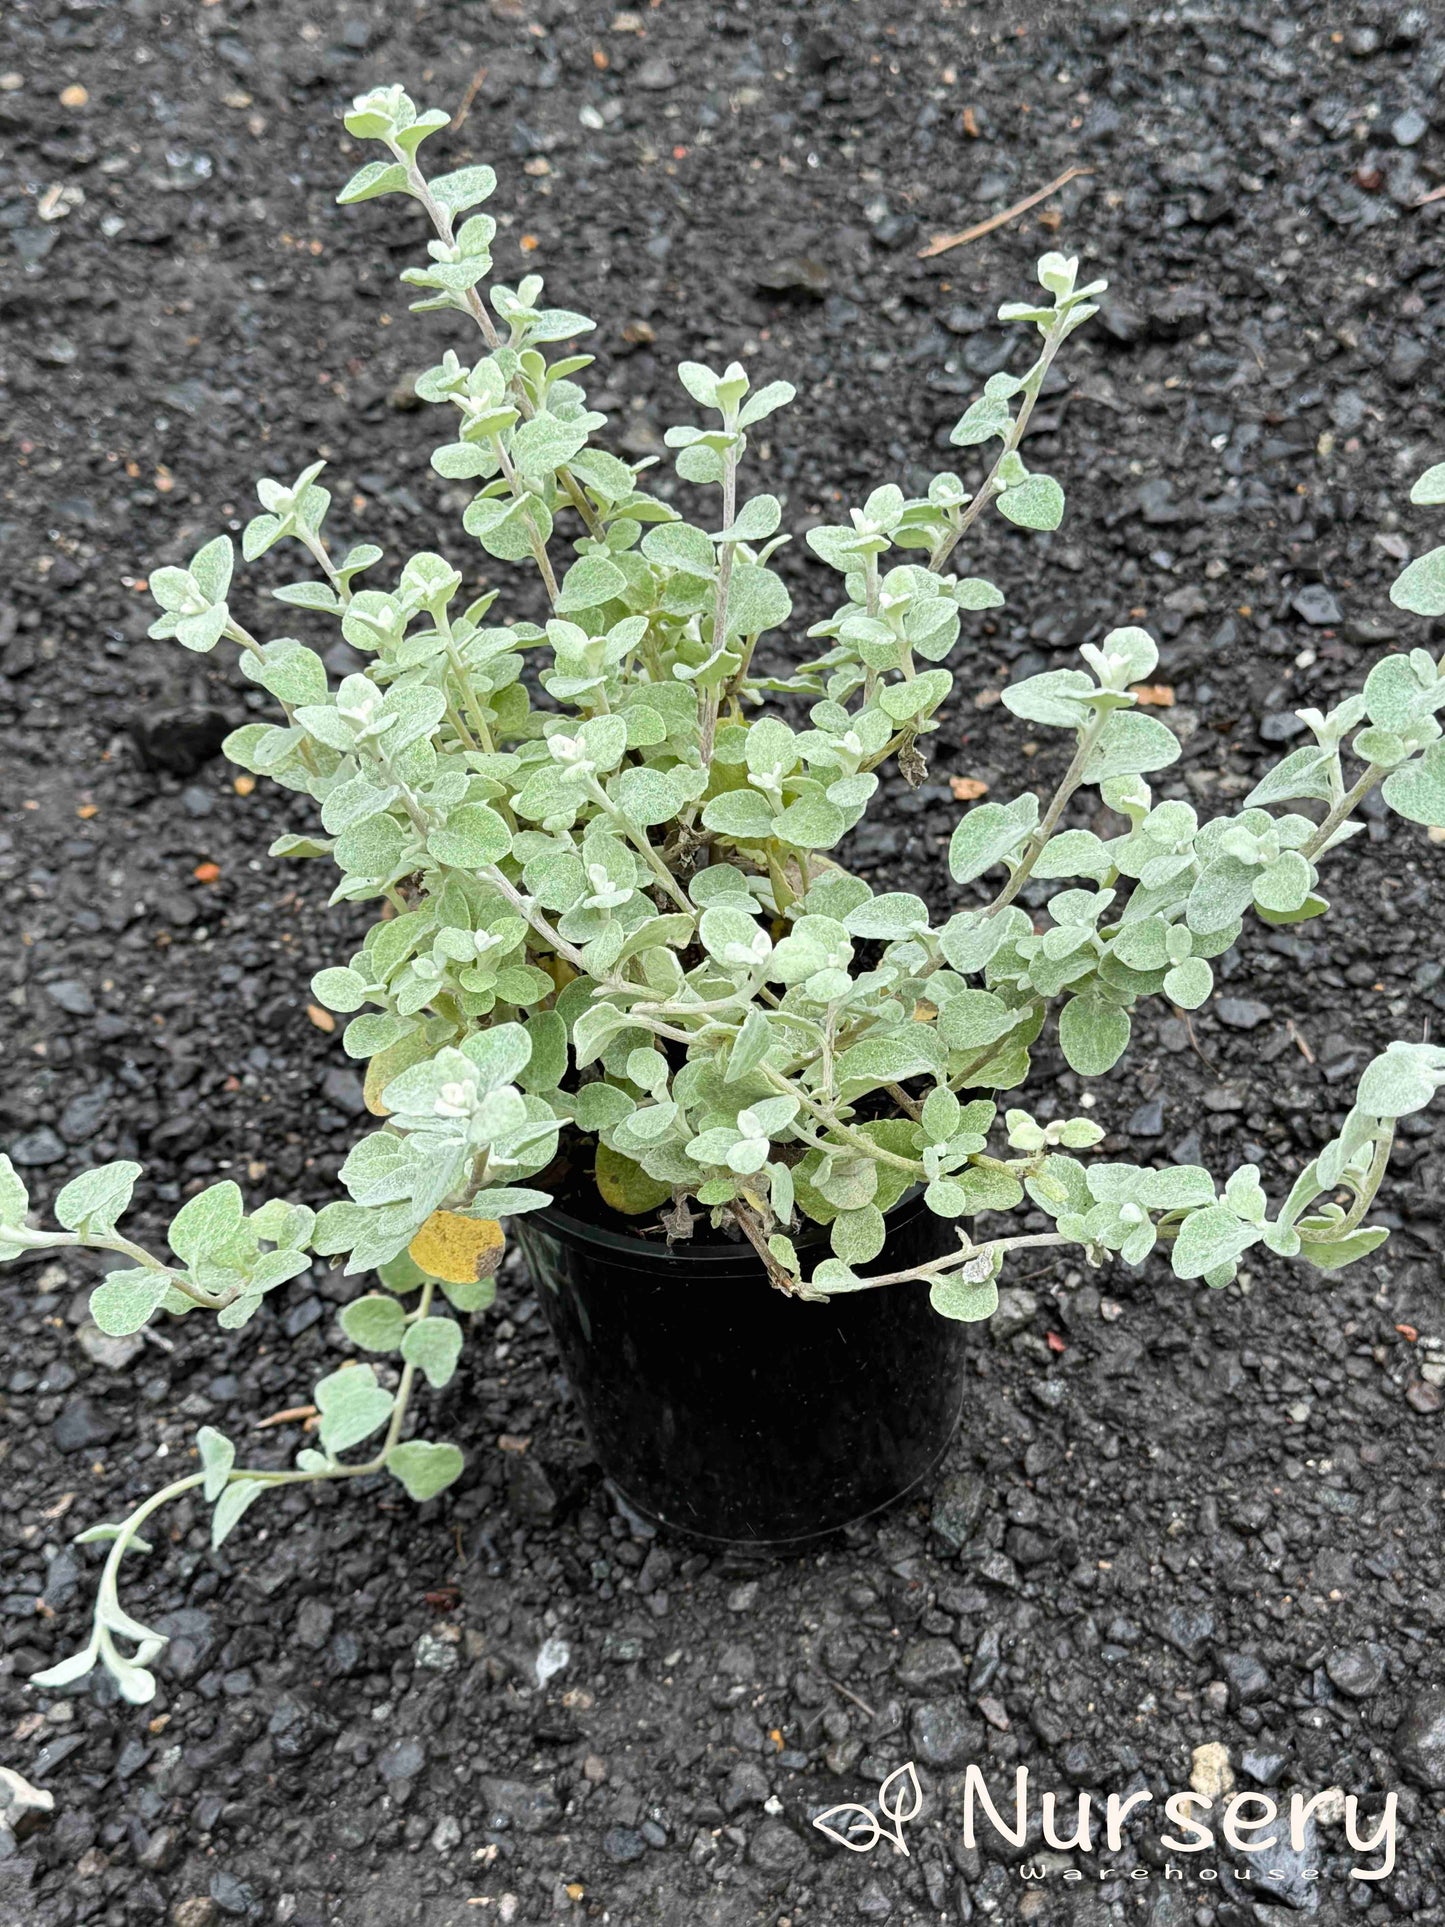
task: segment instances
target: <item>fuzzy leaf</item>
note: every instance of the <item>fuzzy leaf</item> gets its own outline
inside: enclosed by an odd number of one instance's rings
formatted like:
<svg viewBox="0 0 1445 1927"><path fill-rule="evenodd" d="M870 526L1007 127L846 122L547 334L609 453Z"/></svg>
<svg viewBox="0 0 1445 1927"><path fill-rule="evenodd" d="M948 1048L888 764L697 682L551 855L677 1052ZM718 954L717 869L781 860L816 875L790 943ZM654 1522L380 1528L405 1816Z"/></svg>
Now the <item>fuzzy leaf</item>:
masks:
<svg viewBox="0 0 1445 1927"><path fill-rule="evenodd" d="M479 164L465 167L432 179L429 184L433 197L450 212L454 214L475 206L489 198L495 190L496 176L491 166Z"/></svg>
<svg viewBox="0 0 1445 1927"><path fill-rule="evenodd" d="M227 607L223 602L201 613L180 618L175 625L175 637L186 648L196 653L207 653L215 647L224 633L229 619Z"/></svg>
<svg viewBox="0 0 1445 1927"><path fill-rule="evenodd" d="M433 1388L444 1387L453 1376L462 1346L461 1327L453 1319L442 1317L427 1317L409 1327L402 1342L402 1357L408 1363L419 1367Z"/></svg>
<svg viewBox="0 0 1445 1927"><path fill-rule="evenodd" d="M956 446L977 446L993 438L1006 439L1012 426L1012 413L1006 401L1001 397L985 395L973 402L950 432L949 441Z"/></svg>
<svg viewBox="0 0 1445 1927"><path fill-rule="evenodd" d="M479 1312L488 1309L496 1300L496 1282L495 1277L461 1284L442 1281L442 1291L448 1302L458 1311L467 1314Z"/></svg>
<svg viewBox="0 0 1445 1927"><path fill-rule="evenodd" d="M1328 801L1331 794L1329 752L1315 743L1293 752L1266 774L1245 799L1246 807L1253 808L1290 800L1309 799Z"/></svg>
<svg viewBox="0 0 1445 1927"><path fill-rule="evenodd" d="M724 1078L727 1083L737 1082L761 1062L773 1040L773 1032L762 1006L754 1004L749 1010L729 1052Z"/></svg>
<svg viewBox="0 0 1445 1927"><path fill-rule="evenodd" d="M1389 592L1391 601L1397 606L1411 613L1431 618L1445 615L1445 547L1437 547L1412 561L1395 581Z"/></svg>
<svg viewBox="0 0 1445 1927"><path fill-rule="evenodd" d="M225 1180L202 1191L188 1201L171 1222L167 1235L171 1248L184 1263L191 1264L220 1251L239 1229L243 1214L243 1201L239 1186L230 1180Z"/></svg>
<svg viewBox="0 0 1445 1927"><path fill-rule="evenodd" d="M971 881L1015 853L1029 835L1028 827L1000 803L983 803L968 812L953 831L949 847L949 867L954 880L960 883Z"/></svg>
<svg viewBox="0 0 1445 1927"><path fill-rule="evenodd" d="M724 836L746 840L765 840L773 836L775 819L766 799L755 789L739 789L725 792L711 799L703 811L702 820L704 827Z"/></svg>
<svg viewBox="0 0 1445 1927"><path fill-rule="evenodd" d="M1032 475L1018 486L1007 489L998 498L997 506L1002 515L1017 526L1034 530L1051 530L1059 527L1065 506L1063 490L1054 478L1044 475Z"/></svg>
<svg viewBox="0 0 1445 1927"><path fill-rule="evenodd" d="M928 1095L923 1104L921 1120L926 1136L931 1143L944 1143L958 1131L962 1106L953 1091L944 1085L937 1085Z"/></svg>
<svg viewBox="0 0 1445 1927"><path fill-rule="evenodd" d="M0 1154L0 1226L19 1227L24 1225L29 1207L29 1197L27 1187L15 1169L8 1155Z"/></svg>
<svg viewBox="0 0 1445 1927"><path fill-rule="evenodd" d="M725 641L753 635L779 626L786 622L791 612L791 599L781 578L765 567L751 564L735 564L728 594Z"/></svg>
<svg viewBox="0 0 1445 1927"><path fill-rule="evenodd" d="M454 868L474 870L499 863L511 849L511 836L502 818L484 803L472 803L451 812L444 827L433 829L427 839L428 852L440 862Z"/></svg>
<svg viewBox="0 0 1445 1927"><path fill-rule="evenodd" d="M622 570L604 556L594 554L582 557L566 572L554 610L559 615L592 609L622 594L627 589L627 579Z"/></svg>
<svg viewBox="0 0 1445 1927"><path fill-rule="evenodd" d="M129 1204L135 1181L143 1169L139 1164L128 1161L116 1161L86 1171L65 1185L55 1199L53 1210L57 1222L71 1231L110 1232Z"/></svg>
<svg viewBox="0 0 1445 1927"><path fill-rule="evenodd" d="M1251 901L1259 870L1228 855L1221 855L1208 862L1193 884L1187 903L1186 915L1190 930L1201 935L1208 935L1226 930L1235 923Z"/></svg>
<svg viewBox="0 0 1445 1927"><path fill-rule="evenodd" d="M217 1430L209 1426L203 1426L198 1430L196 1442L204 1473L203 1496L208 1503L215 1503L225 1490L235 1458L235 1448L232 1442Z"/></svg>
<svg viewBox="0 0 1445 1927"><path fill-rule="evenodd" d="M982 970L1004 944L1029 931L1030 925L1024 912L1011 907L1000 915L985 919L976 912L961 912L950 918L939 933L940 949L951 968L963 975Z"/></svg>
<svg viewBox="0 0 1445 1927"><path fill-rule="evenodd" d="M355 173L336 197L338 205L350 205L391 192L409 192L407 169L400 163L375 161L365 165Z"/></svg>
<svg viewBox="0 0 1445 1927"><path fill-rule="evenodd" d="M939 1034L952 1050L974 1051L1007 1035L1025 1013L1010 1009L999 996L986 990L974 988L957 989L941 1003L937 1023Z"/></svg>
<svg viewBox="0 0 1445 1927"><path fill-rule="evenodd" d="M573 1047L576 1066L580 1070L600 1056L608 1041L619 1031L629 1027L627 1013L616 1005L597 1003L583 1010L573 1024Z"/></svg>
<svg viewBox="0 0 1445 1927"><path fill-rule="evenodd" d="M1396 1042L1368 1064L1360 1080L1356 1101L1358 1109L1372 1117L1397 1118L1426 1108L1445 1077L1445 1047Z"/></svg>
<svg viewBox="0 0 1445 1927"><path fill-rule="evenodd" d="M943 1316L961 1322L978 1322L991 1317L998 1307L999 1295L995 1278L969 1279L963 1271L935 1280L930 1287L930 1302L934 1310Z"/></svg>
<svg viewBox="0 0 1445 1927"><path fill-rule="evenodd" d="M738 416L739 428L745 428L791 402L794 398L796 391L792 384L784 380L776 380L766 384L745 399Z"/></svg>
<svg viewBox="0 0 1445 1927"><path fill-rule="evenodd" d="M1253 893L1255 903L1262 909L1277 914L1288 914L1299 910L1307 901L1314 879L1312 867L1298 851L1286 850L1265 869L1255 882Z"/></svg>
<svg viewBox="0 0 1445 1927"><path fill-rule="evenodd" d="M832 1224L830 1236L833 1253L851 1267L872 1261L882 1251L886 1236L886 1228L882 1213L871 1203L860 1207L839 1211Z"/></svg>
<svg viewBox="0 0 1445 1927"><path fill-rule="evenodd" d="M1183 1221L1173 1247L1172 1262L1175 1275L1183 1280L1203 1277L1207 1273L1230 1264L1258 1240L1260 1233L1255 1226L1242 1222L1226 1205L1216 1204L1193 1212Z"/></svg>
<svg viewBox="0 0 1445 1927"><path fill-rule="evenodd" d="M651 561L666 569L709 580L716 574L717 558L713 543L707 534L687 522L663 523L649 530L642 543L643 554Z"/></svg>
<svg viewBox="0 0 1445 1927"><path fill-rule="evenodd" d="M1411 504L1425 506L1436 506L1445 505L1445 463L1436 463L1426 470L1415 482L1410 493Z"/></svg>
<svg viewBox="0 0 1445 1927"><path fill-rule="evenodd" d="M215 1503L212 1519L211 1544L215 1549L223 1543L248 1508L268 1487L268 1482L258 1478L239 1478L228 1483Z"/></svg>
<svg viewBox="0 0 1445 1927"><path fill-rule="evenodd" d="M342 1307L339 1321L348 1338L364 1350L377 1353L391 1352L399 1346L406 1331L405 1313L395 1297L382 1294L368 1294Z"/></svg>
<svg viewBox="0 0 1445 1927"><path fill-rule="evenodd" d="M90 1317L101 1330L111 1336L125 1336L141 1329L164 1300L170 1287L167 1273L138 1268L111 1272L91 1293L89 1304Z"/></svg>
<svg viewBox="0 0 1445 1927"><path fill-rule="evenodd" d="M1166 997L1182 1009L1192 1010L1200 1007L1209 997L1213 989L1213 971L1205 959L1190 957L1168 969L1163 982L1163 990Z"/></svg>
<svg viewBox="0 0 1445 1927"><path fill-rule="evenodd" d="M316 973L311 980L312 995L328 1009L343 1013L350 1013L360 1009L367 987L366 979L350 967L331 967Z"/></svg>
<svg viewBox="0 0 1445 1927"><path fill-rule="evenodd" d="M1080 669L1047 669L1039 676L1025 676L1022 682L1012 682L1004 692L1004 706L1027 723L1047 723L1055 728L1076 728L1090 720L1085 698L1094 692L1094 680Z"/></svg>
<svg viewBox="0 0 1445 1927"><path fill-rule="evenodd" d="M842 920L850 935L887 942L929 928L929 909L920 897L906 892L889 892L870 898L853 909Z"/></svg>
<svg viewBox="0 0 1445 1927"><path fill-rule="evenodd" d="M1112 853L1102 840L1091 832L1083 829L1072 829L1054 834L1045 846L1034 868L1034 875L1043 879L1084 876L1101 882L1112 866Z"/></svg>
<svg viewBox="0 0 1445 1927"><path fill-rule="evenodd" d="M1392 771L1382 784L1382 795L1387 805L1403 818L1435 828L1445 828L1445 742L1437 741L1429 746L1423 755Z"/></svg>
<svg viewBox="0 0 1445 1927"><path fill-rule="evenodd" d="M379 1385L370 1365L343 1367L319 1381L315 1389L316 1402L320 1412L319 1438L323 1451L334 1458L369 1437L388 1420L394 1404L393 1395Z"/></svg>
<svg viewBox="0 0 1445 1927"><path fill-rule="evenodd" d="M732 524L712 537L715 542L756 544L765 540L778 529L781 518L781 506L777 498L769 494L763 494L752 498L743 505Z"/></svg>
<svg viewBox="0 0 1445 1927"><path fill-rule="evenodd" d="M1172 765L1180 755L1180 742L1163 723L1130 709L1116 709L1110 713L1086 763L1082 779L1084 783L1097 784L1112 777L1149 773Z"/></svg>
<svg viewBox="0 0 1445 1927"><path fill-rule="evenodd" d="M634 827L647 828L671 821L689 801L693 800L706 780L706 773L681 766L665 771L645 766L633 766L620 770L608 783L608 793ZM730 794L741 797L745 792L737 791Z"/></svg>
<svg viewBox="0 0 1445 1927"><path fill-rule="evenodd" d="M1360 1227L1337 1240L1307 1241L1302 1239L1298 1255L1318 1270L1333 1271L1366 1256L1381 1246L1389 1235L1386 1227Z"/></svg>
<svg viewBox="0 0 1445 1927"><path fill-rule="evenodd" d="M393 1447L386 1457L386 1467L403 1485L409 1496L417 1503L434 1497L457 1479L464 1467L464 1457L459 1448L449 1443L410 1440Z"/></svg>
<svg viewBox="0 0 1445 1927"><path fill-rule="evenodd" d="M824 796L812 795L800 798L787 806L775 821L774 834L801 849L826 849L831 847L845 834L848 824L841 810Z"/></svg>
<svg viewBox="0 0 1445 1927"><path fill-rule="evenodd" d="M98 1662L98 1653L87 1647L49 1668L29 1675L30 1683L47 1688L58 1688L72 1683L86 1676ZM131 1538L131 1547L140 1548L142 1543L138 1538ZM76 1543L82 1542L86 1535L79 1535ZM110 1536L115 1536L115 1529L110 1529Z"/></svg>
<svg viewBox="0 0 1445 1927"><path fill-rule="evenodd" d="M952 591L953 599L959 608L970 611L976 611L1003 606L1005 598L997 586L987 579L979 577L966 577L959 580Z"/></svg>
<svg viewBox="0 0 1445 1927"><path fill-rule="evenodd" d="M1069 1066L1082 1076L1100 1076L1112 1068L1127 1048L1131 1029L1129 1014L1117 1004L1101 996L1088 993L1070 998L1059 1018L1059 1042Z"/></svg>

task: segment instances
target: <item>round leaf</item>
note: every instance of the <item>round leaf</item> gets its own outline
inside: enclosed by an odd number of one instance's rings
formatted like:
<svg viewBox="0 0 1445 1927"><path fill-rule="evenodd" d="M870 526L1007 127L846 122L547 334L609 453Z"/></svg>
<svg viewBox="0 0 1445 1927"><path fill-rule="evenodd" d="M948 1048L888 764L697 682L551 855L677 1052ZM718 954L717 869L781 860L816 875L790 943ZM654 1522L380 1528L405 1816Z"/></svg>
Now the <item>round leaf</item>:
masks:
<svg viewBox="0 0 1445 1927"><path fill-rule="evenodd" d="M432 1498L456 1480L465 1465L460 1448L452 1444L412 1440L393 1447L386 1459L387 1469L400 1480L410 1497L419 1503Z"/></svg>
<svg viewBox="0 0 1445 1927"><path fill-rule="evenodd" d="M1009 521L1020 527L1037 530L1052 530L1060 525L1064 508L1064 494L1057 481L1046 475L1033 475L1016 487L1006 490L998 499L999 512Z"/></svg>
<svg viewBox="0 0 1445 1927"><path fill-rule="evenodd" d="M961 1322L977 1322L989 1318L998 1307L999 1295L996 1282L992 1276L981 1280L968 1278L960 1273L934 1280L930 1288L930 1302L934 1310L943 1316Z"/></svg>
<svg viewBox="0 0 1445 1927"><path fill-rule="evenodd" d="M395 1350L401 1343L406 1330L406 1316L396 1297L377 1293L367 1295L346 1305L339 1316L342 1329L352 1341L366 1351L383 1353Z"/></svg>
<svg viewBox="0 0 1445 1927"><path fill-rule="evenodd" d="M649 1176L636 1162L605 1144L598 1143L596 1160L596 1183L603 1200L611 1209L628 1216L640 1215L667 1202L671 1196L671 1186Z"/></svg>
<svg viewBox="0 0 1445 1927"><path fill-rule="evenodd" d="M497 1221L440 1209L432 1214L408 1245L408 1256L424 1271L436 1278L458 1284L476 1282L495 1273L505 1247L505 1237Z"/></svg>
<svg viewBox="0 0 1445 1927"><path fill-rule="evenodd" d="M1131 1028L1130 1017L1120 1006L1101 996L1087 994L1070 998L1059 1019L1059 1042L1069 1066L1081 1075L1091 1077L1103 1075L1119 1060L1128 1044Z"/></svg>
<svg viewBox="0 0 1445 1927"><path fill-rule="evenodd" d="M161 1304L169 1288L169 1279L167 1273L146 1269L128 1269L113 1272L92 1291L89 1303L90 1316L100 1330L111 1336L126 1336L139 1330Z"/></svg>
<svg viewBox="0 0 1445 1927"><path fill-rule="evenodd" d="M1163 985L1164 995L1181 1008L1191 1010L1198 1008L1206 1001L1213 989L1213 974L1209 963L1204 959L1190 957L1172 967L1165 975Z"/></svg>
<svg viewBox="0 0 1445 1927"><path fill-rule="evenodd" d="M402 1356L406 1362L419 1368L434 1388L444 1387L453 1376L462 1345L462 1330L454 1320L444 1317L427 1317L407 1328L402 1345Z"/></svg>

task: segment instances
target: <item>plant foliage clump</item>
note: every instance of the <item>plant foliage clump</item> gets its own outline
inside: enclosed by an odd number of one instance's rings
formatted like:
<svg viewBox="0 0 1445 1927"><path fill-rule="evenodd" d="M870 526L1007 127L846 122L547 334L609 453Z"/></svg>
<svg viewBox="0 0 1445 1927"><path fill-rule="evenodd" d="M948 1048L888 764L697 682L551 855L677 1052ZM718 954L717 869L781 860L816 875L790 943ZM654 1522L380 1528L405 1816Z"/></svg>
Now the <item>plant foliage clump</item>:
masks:
<svg viewBox="0 0 1445 1927"><path fill-rule="evenodd" d="M682 363L687 418L665 435L692 509L687 516L643 486L648 466L605 451L584 387L586 316L545 304L541 277L493 281L492 169L475 164L427 178L417 150L448 121L392 86L357 100L346 129L380 148L338 198L410 197L434 229L424 261L402 273L418 310L456 310L481 336L476 360L449 351L415 385L439 421L434 471L474 489L461 526L487 557L537 572L540 622L508 615L441 552L391 562L371 543L333 551L320 462L286 485L266 479L240 546L247 562L287 543L310 571L271 593L313 639L251 633L234 610L230 537L151 577L159 635L202 653L228 642L279 713L228 738L231 760L309 799L304 825L271 852L331 864L335 900L377 905L361 948L312 980L316 998L341 1015L375 1123L342 1166L346 1195L317 1212L276 1199L252 1212L229 1180L190 1198L169 1226L170 1257L157 1259L117 1230L140 1167L118 1163L84 1173L55 1199L56 1232L31 1228L24 1185L0 1159L0 1257L81 1244L123 1260L94 1291L94 1320L111 1334L202 1308L236 1328L319 1254L377 1281L342 1312L344 1333L364 1355L318 1383L316 1436L287 1470L238 1467L232 1442L203 1428L197 1470L90 1535L111 1542L88 1647L39 1678L58 1686L103 1661L130 1699L149 1699L161 1639L118 1605L118 1566L151 1511L194 1487L213 1505L217 1544L268 1487L388 1472L423 1500L459 1475L459 1448L406 1435L414 1378L446 1384L463 1341L456 1317L490 1304L504 1218L542 1208L561 1135L594 1145L598 1189L610 1208L687 1222L692 1203L750 1240L779 1288L810 1298L923 1278L944 1317L987 1318L1010 1251L1061 1245L1139 1265L1159 1246L1179 1277L1224 1286L1254 1245L1331 1270L1376 1249L1387 1233L1366 1223L1397 1125L1445 1083L1445 1048L1397 1041L1367 1067L1344 1127L1272 1207L1253 1164L1227 1175L1089 1158L1104 1132L1088 1117L1044 1122L999 1098L1021 1087L1046 1024L1081 1077L1105 1077L1125 1051L1141 999L1198 1009L1247 920L1287 926L1324 913L1322 865L1362 827L1355 811L1372 790L1409 821L1445 827L1445 676L1425 649L1386 656L1332 712L1299 711L1312 739L1268 772L1237 813L1210 819L1150 786L1180 755L1175 735L1136 700L1159 657L1145 629L1124 625L1003 693L1012 714L1073 740L1058 790L976 803L952 830L948 867L969 901L941 916L914 893L876 892L835 854L869 807L890 758L916 784L970 624L1005 598L955 562L974 521L989 508L1024 531L1058 527L1064 493L1021 454L1026 428L1054 359L1104 289L1056 252L1038 262L1039 293L999 311L1036 338L1028 368L994 375L951 432L961 463L914 498L888 483L806 541L840 597L790 674L760 667L793 611L773 558L784 541L782 502L744 486L750 434L794 398L791 384ZM890 1207L915 1191L958 1235L941 1257L880 1274ZM1392 591L1402 609L1445 615L1445 547L1412 562ZM367 661L334 686L323 659L328 624ZM979 1236L974 1221L1028 1205L1049 1228ZM805 1222L827 1227L830 1255L807 1268L794 1240ZM1443 464L1421 477L1412 500L1445 503ZM1017 901L1029 880L1059 885L1037 915ZM1066 822L1081 791L1108 834Z"/></svg>

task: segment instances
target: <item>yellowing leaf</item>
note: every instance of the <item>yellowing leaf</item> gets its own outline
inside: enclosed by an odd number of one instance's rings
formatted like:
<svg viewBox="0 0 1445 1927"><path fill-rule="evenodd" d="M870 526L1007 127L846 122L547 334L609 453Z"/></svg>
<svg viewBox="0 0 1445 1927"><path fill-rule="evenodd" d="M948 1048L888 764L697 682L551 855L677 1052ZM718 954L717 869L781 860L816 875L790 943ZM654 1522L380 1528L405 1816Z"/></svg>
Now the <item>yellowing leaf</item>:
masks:
<svg viewBox="0 0 1445 1927"><path fill-rule="evenodd" d="M389 1073L379 1056L369 1061L365 1075L363 1089L366 1108L372 1115L383 1117L391 1114L381 1100L381 1092L389 1078Z"/></svg>
<svg viewBox="0 0 1445 1927"><path fill-rule="evenodd" d="M671 1196L671 1186L652 1178L633 1160L603 1144L598 1144L596 1161L596 1180L599 1193L610 1208L625 1215L639 1215L667 1201Z"/></svg>
<svg viewBox="0 0 1445 1927"><path fill-rule="evenodd" d="M408 1247L408 1255L425 1273L452 1284L476 1283L495 1274L506 1242L500 1224L493 1220L475 1218L440 1209L427 1220Z"/></svg>
<svg viewBox="0 0 1445 1927"><path fill-rule="evenodd" d="M336 1028L336 1020L331 1012L314 1003L307 1003L306 1013L311 1023L317 1028L326 1033L334 1032Z"/></svg>
<svg viewBox="0 0 1445 1927"><path fill-rule="evenodd" d="M385 1047L369 1060L364 1082L364 1095L367 1108L374 1116L385 1116L391 1114L381 1101L381 1094L389 1083L414 1063L429 1055L433 1049L424 1031L416 1031Z"/></svg>
<svg viewBox="0 0 1445 1927"><path fill-rule="evenodd" d="M539 956L536 960L540 966L552 979L558 991L564 989L578 974L574 967L564 959L548 954Z"/></svg>

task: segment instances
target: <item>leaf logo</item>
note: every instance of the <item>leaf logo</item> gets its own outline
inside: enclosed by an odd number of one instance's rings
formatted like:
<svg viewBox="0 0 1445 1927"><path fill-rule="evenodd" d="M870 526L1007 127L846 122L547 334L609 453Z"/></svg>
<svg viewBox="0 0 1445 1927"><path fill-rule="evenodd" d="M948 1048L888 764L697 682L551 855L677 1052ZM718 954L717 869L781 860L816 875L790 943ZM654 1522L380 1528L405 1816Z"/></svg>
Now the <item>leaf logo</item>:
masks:
<svg viewBox="0 0 1445 1927"><path fill-rule="evenodd" d="M813 1825L837 1844L850 1851L865 1853L876 1847L881 1839L888 1838L896 1852L909 1853L902 1829L918 1817L922 1807L922 1792L913 1762L908 1762L887 1777L878 1790L877 1803L882 1819L869 1807L858 1803L843 1803L831 1808L814 1818Z"/></svg>

